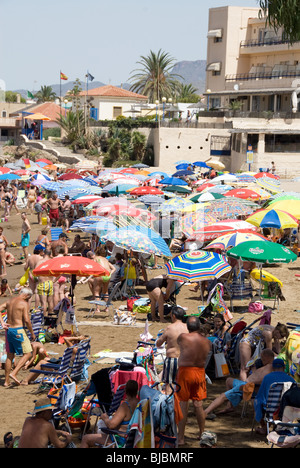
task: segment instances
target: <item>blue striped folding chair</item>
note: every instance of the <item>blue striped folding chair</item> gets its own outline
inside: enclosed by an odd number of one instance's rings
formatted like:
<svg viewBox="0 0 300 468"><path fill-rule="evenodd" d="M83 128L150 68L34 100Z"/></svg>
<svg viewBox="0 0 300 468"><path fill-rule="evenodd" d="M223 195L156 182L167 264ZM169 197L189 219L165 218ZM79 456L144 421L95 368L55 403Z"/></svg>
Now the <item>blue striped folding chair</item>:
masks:
<svg viewBox="0 0 300 468"><path fill-rule="evenodd" d="M268 393L268 397L265 410L265 414L264 419L267 425L267 434L269 434L270 426L272 424L274 424L274 414L279 410L281 399L283 395L284 391L285 391L293 384L290 382L286 382L284 383L280 382L276 382L271 385Z"/></svg>
<svg viewBox="0 0 300 468"><path fill-rule="evenodd" d="M70 370L69 375L72 381L87 380L87 376L84 373L85 367L88 362L88 355L90 348L90 344L91 338L86 340L82 340L79 344L75 345L77 351Z"/></svg>
<svg viewBox="0 0 300 468"><path fill-rule="evenodd" d="M36 341L38 341L38 337L41 330L42 330L44 323L44 316L43 311L39 310L33 310L31 314L31 322L34 334L36 338ZM31 335L29 331L27 330L26 330L29 338L31 341Z"/></svg>

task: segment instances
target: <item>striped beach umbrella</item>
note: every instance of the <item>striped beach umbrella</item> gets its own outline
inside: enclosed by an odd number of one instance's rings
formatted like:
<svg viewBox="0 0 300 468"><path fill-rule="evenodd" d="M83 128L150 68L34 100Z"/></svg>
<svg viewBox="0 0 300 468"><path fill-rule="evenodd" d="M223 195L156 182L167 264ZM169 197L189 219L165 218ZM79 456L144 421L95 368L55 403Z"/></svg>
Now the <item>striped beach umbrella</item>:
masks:
<svg viewBox="0 0 300 468"><path fill-rule="evenodd" d="M208 252L201 250L196 251L190 251L176 257L165 264L168 276L173 279L180 279L188 281L204 281L219 278L230 271L231 267L227 262L225 257L214 252Z"/></svg>
<svg viewBox="0 0 300 468"><path fill-rule="evenodd" d="M298 222L296 218L287 212L275 209L270 210L260 210L253 214L247 218L247 222L248 222L258 227L269 228L282 229L293 228L298 227Z"/></svg>

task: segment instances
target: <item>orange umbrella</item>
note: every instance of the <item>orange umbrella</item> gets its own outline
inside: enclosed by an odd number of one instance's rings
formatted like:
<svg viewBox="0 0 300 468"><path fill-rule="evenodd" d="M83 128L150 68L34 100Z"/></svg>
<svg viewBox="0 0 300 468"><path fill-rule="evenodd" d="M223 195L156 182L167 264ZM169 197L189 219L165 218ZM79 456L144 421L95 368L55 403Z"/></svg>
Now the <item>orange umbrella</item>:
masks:
<svg viewBox="0 0 300 468"><path fill-rule="evenodd" d="M52 171L56 170L57 170L57 166L53 164L49 164L51 165L44 166L43 169L47 170L51 170L49 171L54 170Z"/></svg>
<svg viewBox="0 0 300 468"><path fill-rule="evenodd" d="M41 120L50 121L51 119L44 115L40 113L36 113L34 114L28 115L25 117L26 119L35 120Z"/></svg>

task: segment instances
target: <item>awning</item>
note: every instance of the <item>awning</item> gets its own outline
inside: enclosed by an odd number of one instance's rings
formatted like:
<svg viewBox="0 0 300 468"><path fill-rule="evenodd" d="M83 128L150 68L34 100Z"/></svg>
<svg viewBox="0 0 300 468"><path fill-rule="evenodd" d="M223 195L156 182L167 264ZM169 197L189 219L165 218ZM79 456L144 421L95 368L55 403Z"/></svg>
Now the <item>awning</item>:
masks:
<svg viewBox="0 0 300 468"><path fill-rule="evenodd" d="M264 88L256 89L244 89L240 88L239 90L235 90L211 91L210 93L204 92L203 95L207 95L208 94L211 96L232 96L234 97L252 95L262 95L285 94L290 94L296 89L294 88L270 88L262 89Z"/></svg>
<svg viewBox="0 0 300 468"><path fill-rule="evenodd" d="M209 30L207 36L209 38L221 38L223 35L223 30L221 29L216 29L212 30Z"/></svg>
<svg viewBox="0 0 300 468"><path fill-rule="evenodd" d="M221 62L213 62L211 63L207 66L206 71L221 71L221 64L222 66Z"/></svg>

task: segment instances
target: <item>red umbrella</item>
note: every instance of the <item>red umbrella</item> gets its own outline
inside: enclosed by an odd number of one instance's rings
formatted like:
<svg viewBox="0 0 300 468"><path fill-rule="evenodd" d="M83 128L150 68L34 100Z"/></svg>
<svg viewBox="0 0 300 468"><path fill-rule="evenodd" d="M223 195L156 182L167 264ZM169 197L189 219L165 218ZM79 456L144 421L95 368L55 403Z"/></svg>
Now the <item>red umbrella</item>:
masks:
<svg viewBox="0 0 300 468"><path fill-rule="evenodd" d="M203 226L203 230L202 228L201 231L196 231L186 240L190 241L194 241L196 240L200 242L204 242L211 241L222 235L228 234L234 232L252 233L257 231L256 227L244 221L232 220L223 220L225 221L218 222L212 225Z"/></svg>
<svg viewBox="0 0 300 468"><path fill-rule="evenodd" d="M197 188L198 193L199 192L202 192L205 188L214 187L215 185L211 183L206 183Z"/></svg>
<svg viewBox="0 0 300 468"><path fill-rule="evenodd" d="M143 186L145 187L139 187L132 189L134 190L129 190L130 195L142 196L143 195L162 195L165 193L159 189L155 187L147 186Z"/></svg>
<svg viewBox="0 0 300 468"><path fill-rule="evenodd" d="M234 189L229 191L224 194L225 197L234 197L242 199L251 200L258 200L260 199L260 195L256 192L252 190L248 189Z"/></svg>
<svg viewBox="0 0 300 468"><path fill-rule="evenodd" d="M256 179L264 177L267 177L275 179L279 179L279 176L277 176L271 173L265 172L260 172L254 175L254 176Z"/></svg>
<svg viewBox="0 0 300 468"><path fill-rule="evenodd" d="M99 196L86 195L78 198L72 201L72 204L78 204L87 205L94 202L94 201L103 200L103 198Z"/></svg>
<svg viewBox="0 0 300 468"><path fill-rule="evenodd" d="M55 257L48 260L39 265L38 267L33 270L33 276L53 276L57 277L64 274L72 276L71 288L71 292L72 302L73 304L73 291L76 284L76 276L87 277L91 275L99 277L100 276L109 276L110 273L98 263L94 261L84 257L74 256L64 256L60 257Z"/></svg>
<svg viewBox="0 0 300 468"><path fill-rule="evenodd" d="M10 169L6 167L0 167L0 174L5 174L11 172L11 169Z"/></svg>
<svg viewBox="0 0 300 468"><path fill-rule="evenodd" d="M125 173L131 174L135 174L139 173L139 170L135 168L126 168L119 171L119 173L120 173L123 174L121 173L127 174Z"/></svg>
<svg viewBox="0 0 300 468"><path fill-rule="evenodd" d="M66 173L62 175L57 179L60 180L66 180L79 179L83 179L83 177L78 174L74 173Z"/></svg>
<svg viewBox="0 0 300 468"><path fill-rule="evenodd" d="M47 159L44 158L36 160L36 162L43 162L48 164L52 164L52 161L51 161Z"/></svg>

